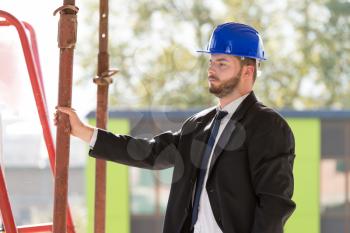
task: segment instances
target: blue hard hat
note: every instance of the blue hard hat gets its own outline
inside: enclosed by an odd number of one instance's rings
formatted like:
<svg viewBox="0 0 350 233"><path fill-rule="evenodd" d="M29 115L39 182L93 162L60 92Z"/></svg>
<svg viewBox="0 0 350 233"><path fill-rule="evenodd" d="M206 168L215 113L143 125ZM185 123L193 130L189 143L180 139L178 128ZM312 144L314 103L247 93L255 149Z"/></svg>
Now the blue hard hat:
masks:
<svg viewBox="0 0 350 233"><path fill-rule="evenodd" d="M216 27L212 34L208 45L206 50L200 50L196 52L201 52L213 54L226 54L235 56L246 57L255 59L260 60L266 60L264 49L262 40L257 30L250 26L243 24L231 22L223 24Z"/></svg>

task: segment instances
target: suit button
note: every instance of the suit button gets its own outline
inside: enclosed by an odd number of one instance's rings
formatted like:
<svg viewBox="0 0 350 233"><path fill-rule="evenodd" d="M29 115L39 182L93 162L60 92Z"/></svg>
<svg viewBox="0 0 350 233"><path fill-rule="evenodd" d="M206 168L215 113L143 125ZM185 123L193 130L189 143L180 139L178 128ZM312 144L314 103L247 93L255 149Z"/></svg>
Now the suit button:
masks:
<svg viewBox="0 0 350 233"><path fill-rule="evenodd" d="M212 193L214 192L214 189L209 189L209 192Z"/></svg>

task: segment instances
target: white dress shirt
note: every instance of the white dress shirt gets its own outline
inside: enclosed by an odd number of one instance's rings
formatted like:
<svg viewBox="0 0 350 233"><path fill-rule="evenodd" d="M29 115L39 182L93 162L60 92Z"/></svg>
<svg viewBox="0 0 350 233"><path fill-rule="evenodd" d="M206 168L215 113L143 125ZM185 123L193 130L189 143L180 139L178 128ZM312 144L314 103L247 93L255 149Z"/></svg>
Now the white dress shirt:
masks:
<svg viewBox="0 0 350 233"><path fill-rule="evenodd" d="M90 141L89 145L92 150L95 144L97 139L98 129L96 128L94 128L93 134L90 140Z"/></svg>
<svg viewBox="0 0 350 233"><path fill-rule="evenodd" d="M217 224L212 211L209 200L208 195L206 188L205 189L208 176L207 172L204 179L203 187L200 199L199 206L198 218L196 223L194 227L194 233L223 233ZM249 94L246 94L228 104L222 108L220 106L220 110L226 111L229 113L221 120L218 132L213 148L215 148L219 138L227 124L238 107L242 102ZM96 142L98 132L98 128L95 128L91 139L89 144L92 149ZM207 170L209 172L209 168L214 150L212 150L209 160Z"/></svg>
<svg viewBox="0 0 350 233"><path fill-rule="evenodd" d="M194 233L222 233L222 232L217 223L214 217L210 204L208 194L206 189L206 185L208 176L208 172L207 172L205 176L200 199L199 206L198 218L196 223L194 227ZM229 113L221 120L217 136L208 162L207 171L209 171L209 168L211 161L214 149L217 143L219 138L227 124L238 107L241 103L249 94L246 94L228 104L222 108L220 106L220 110L226 111Z"/></svg>

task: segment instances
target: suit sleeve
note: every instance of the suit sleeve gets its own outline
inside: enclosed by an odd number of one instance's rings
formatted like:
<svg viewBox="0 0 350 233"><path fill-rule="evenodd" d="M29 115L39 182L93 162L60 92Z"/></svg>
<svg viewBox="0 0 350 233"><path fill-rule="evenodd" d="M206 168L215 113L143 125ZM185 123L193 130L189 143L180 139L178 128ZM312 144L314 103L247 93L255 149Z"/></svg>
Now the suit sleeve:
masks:
<svg viewBox="0 0 350 233"><path fill-rule="evenodd" d="M293 169L293 164L295 156L294 151L294 137L292 132L286 122L281 117L273 117L269 116L267 120L265 117L260 118L260 122L250 140L248 150L252 182L258 202L255 211L254 223L252 229L252 233L283 233L283 228L285 223L296 207L295 203L291 200L293 193L294 186Z"/></svg>
<svg viewBox="0 0 350 233"><path fill-rule="evenodd" d="M151 139L146 139L136 138L126 135L117 135L98 128L97 140L93 148L89 151L89 155L96 158L116 162L130 166L151 169L165 169L174 166L176 158L179 154L177 147L179 140L181 131L174 133L168 131L158 135Z"/></svg>

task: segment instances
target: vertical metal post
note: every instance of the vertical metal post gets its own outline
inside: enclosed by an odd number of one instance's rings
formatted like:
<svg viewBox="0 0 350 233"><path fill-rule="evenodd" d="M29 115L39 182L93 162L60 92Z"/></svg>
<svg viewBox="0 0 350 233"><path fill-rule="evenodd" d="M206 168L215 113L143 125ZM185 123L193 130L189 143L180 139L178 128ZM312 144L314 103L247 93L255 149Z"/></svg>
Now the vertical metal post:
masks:
<svg viewBox="0 0 350 233"><path fill-rule="evenodd" d="M58 46L60 50L59 77L58 106L71 107L72 89L73 64L74 50L76 41L77 29L77 15L78 9L75 5L75 0L64 0L63 6L57 9L55 13L60 12L60 17L58 29ZM68 173L69 160L70 138L70 128L69 119L66 114L59 113L58 119L56 139L56 158L55 163L54 196L53 230L53 233L67 233L66 220L67 219Z"/></svg>
<svg viewBox="0 0 350 233"><path fill-rule="evenodd" d="M97 77L93 80L97 85L97 103L96 126L99 128L106 129L108 120L108 89L111 82L109 70L108 38L108 14L109 16L108 0L100 0L99 29L99 45L98 62ZM96 161L95 174L95 202L94 225L94 233L105 233L106 217L106 171L107 173L106 161L97 159Z"/></svg>

